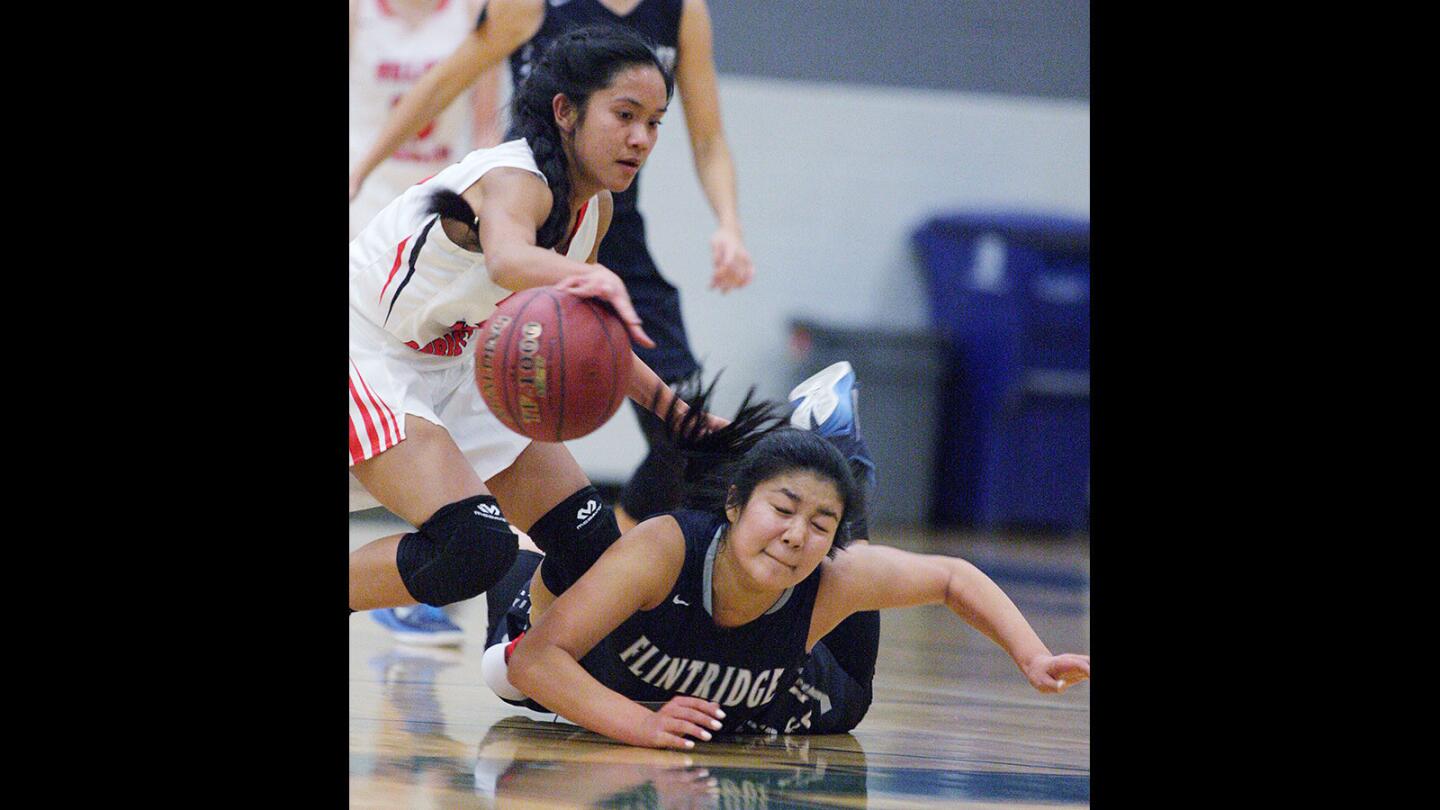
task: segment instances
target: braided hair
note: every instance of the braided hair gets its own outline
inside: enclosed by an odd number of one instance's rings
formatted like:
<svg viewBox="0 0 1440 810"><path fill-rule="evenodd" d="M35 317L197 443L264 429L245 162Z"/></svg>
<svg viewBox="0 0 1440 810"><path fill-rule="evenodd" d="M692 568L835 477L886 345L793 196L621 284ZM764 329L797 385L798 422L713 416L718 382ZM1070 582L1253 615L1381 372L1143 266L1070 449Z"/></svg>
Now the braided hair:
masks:
<svg viewBox="0 0 1440 810"><path fill-rule="evenodd" d="M526 139L532 151L537 165L546 179L554 199L548 217L535 234L537 247L552 248L563 240L569 219L570 178L561 135L552 106L554 96L564 94L584 118L586 103L592 94L609 86L618 73L633 66L653 65L664 79L667 101L673 94L674 80L653 49L638 33L616 25L591 25L571 30L559 36L547 47L511 99L511 122L503 140ZM475 213L461 195L443 189L432 193L427 212L458 221L479 233Z"/></svg>

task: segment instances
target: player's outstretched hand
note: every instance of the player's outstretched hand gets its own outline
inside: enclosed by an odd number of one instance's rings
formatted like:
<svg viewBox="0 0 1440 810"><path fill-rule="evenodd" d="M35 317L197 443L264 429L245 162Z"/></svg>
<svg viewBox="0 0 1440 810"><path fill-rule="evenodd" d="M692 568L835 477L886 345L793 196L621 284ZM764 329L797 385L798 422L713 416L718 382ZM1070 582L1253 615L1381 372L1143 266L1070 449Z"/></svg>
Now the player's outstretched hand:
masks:
<svg viewBox="0 0 1440 810"><path fill-rule="evenodd" d="M712 258L714 270L710 287L724 293L747 285L753 277L754 272L752 260L739 233L731 229L720 228L711 236Z"/></svg>
<svg viewBox="0 0 1440 810"><path fill-rule="evenodd" d="M595 297L603 299L612 305L636 343L647 348L654 348L656 344L648 336L641 327L642 321L636 312L623 282L614 272L601 265L595 264L585 271L565 278L555 284L555 288L582 297Z"/></svg>
<svg viewBox="0 0 1440 810"><path fill-rule="evenodd" d="M650 716L640 731L641 743L649 747L685 749L694 748L694 738L706 741L710 740L714 731L719 730L724 713L717 703L689 696L677 695Z"/></svg>
<svg viewBox="0 0 1440 810"><path fill-rule="evenodd" d="M353 203L361 188L365 179L364 175L352 174L349 179L349 201Z"/></svg>
<svg viewBox="0 0 1440 810"><path fill-rule="evenodd" d="M1049 693L1061 692L1078 682L1090 678L1090 656L1068 653L1055 656L1044 656L1031 661L1024 671L1027 678L1038 691Z"/></svg>

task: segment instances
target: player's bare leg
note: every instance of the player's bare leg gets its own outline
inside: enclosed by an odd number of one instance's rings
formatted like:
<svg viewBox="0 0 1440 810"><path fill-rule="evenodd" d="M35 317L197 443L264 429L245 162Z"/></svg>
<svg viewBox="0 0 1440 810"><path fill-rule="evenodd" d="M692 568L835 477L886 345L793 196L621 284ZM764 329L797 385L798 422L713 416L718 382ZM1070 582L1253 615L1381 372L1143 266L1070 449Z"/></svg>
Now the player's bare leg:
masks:
<svg viewBox="0 0 1440 810"><path fill-rule="evenodd" d="M531 442L510 466L484 483L497 500L507 520L522 531L528 533L537 521L569 496L591 484L588 478L565 446L559 443Z"/></svg>

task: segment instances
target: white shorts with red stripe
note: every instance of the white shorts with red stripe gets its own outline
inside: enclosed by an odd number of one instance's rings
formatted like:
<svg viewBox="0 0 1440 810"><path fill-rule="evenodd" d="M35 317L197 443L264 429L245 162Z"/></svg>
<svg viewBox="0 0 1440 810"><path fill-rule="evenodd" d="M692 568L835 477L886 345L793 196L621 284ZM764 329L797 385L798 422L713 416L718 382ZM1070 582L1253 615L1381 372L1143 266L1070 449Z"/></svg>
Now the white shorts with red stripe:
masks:
<svg viewBox="0 0 1440 810"><path fill-rule="evenodd" d="M349 445L350 465L372 458L404 440L404 415L418 416L446 430L483 482L509 467L532 440L507 429L486 406L474 381L475 354L473 344L459 357L438 357L417 352L351 310L349 355Z"/></svg>

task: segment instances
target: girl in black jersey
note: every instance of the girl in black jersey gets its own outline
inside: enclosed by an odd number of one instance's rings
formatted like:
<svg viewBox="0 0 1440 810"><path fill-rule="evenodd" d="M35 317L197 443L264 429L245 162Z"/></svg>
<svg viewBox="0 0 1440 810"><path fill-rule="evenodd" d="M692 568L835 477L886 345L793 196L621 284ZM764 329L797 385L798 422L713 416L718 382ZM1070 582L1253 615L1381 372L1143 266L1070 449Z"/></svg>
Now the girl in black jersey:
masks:
<svg viewBox="0 0 1440 810"><path fill-rule="evenodd" d="M676 442L702 468L725 464L693 486L688 509L651 518L612 542L552 546L540 569L545 587L559 597L530 605L531 627L516 641L487 651L484 669L500 696L545 708L593 731L636 746L686 748L717 733L830 733L850 730L868 709L875 648L862 643L846 650L850 633L831 633L850 617L883 608L941 603L1006 650L1036 690L1054 694L1089 676L1089 655L1052 654L1001 589L977 568L960 559L851 542L847 526L860 510L860 490L844 455L818 434L785 426L774 405L744 406L731 425L705 434L700 422L706 395L693 398L694 416L669 419ZM534 559L519 561L507 579L521 581Z"/></svg>

